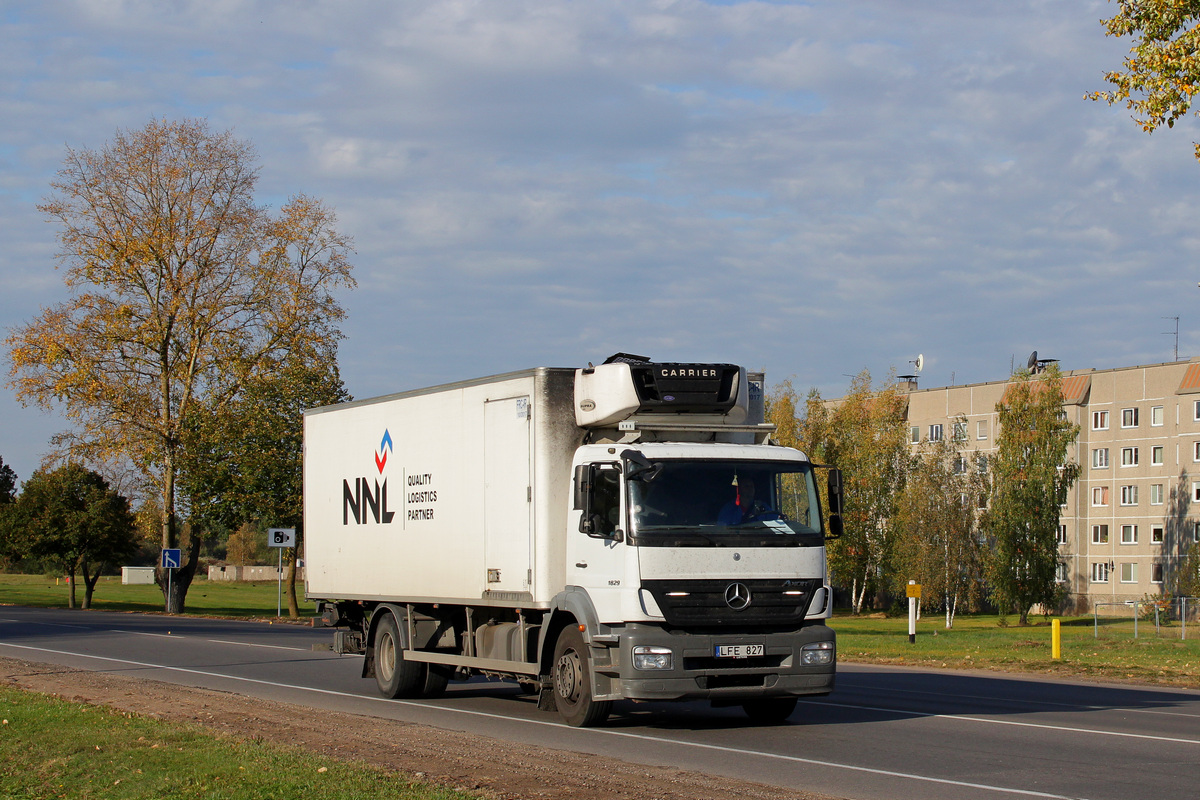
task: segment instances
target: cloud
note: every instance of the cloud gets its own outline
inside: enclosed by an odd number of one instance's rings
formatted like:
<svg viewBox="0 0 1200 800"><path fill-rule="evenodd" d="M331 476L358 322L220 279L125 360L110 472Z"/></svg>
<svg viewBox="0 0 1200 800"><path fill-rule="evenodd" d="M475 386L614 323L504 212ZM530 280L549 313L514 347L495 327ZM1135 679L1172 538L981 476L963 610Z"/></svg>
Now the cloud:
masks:
<svg viewBox="0 0 1200 800"><path fill-rule="evenodd" d="M1065 366L1111 366L1170 357L1160 317L1179 315L1185 333L1196 326L1186 299L1194 287L1196 183L1188 127L1147 138L1118 110L1082 99L1120 59L1125 45L1102 36L1107 4L911 2L557 2L273 3L224 1L215 3L93 2L17 5L0 17L0 114L12 121L0 133L2 328L65 295L51 267L55 232L35 210L67 147L100 147L117 128L141 127L149 118L200 115L254 143L261 158L261 196L276 207L297 190L324 198L356 241L359 290L348 294L343 376L358 397L540 364L576 365L625 349L664 358L734 360L836 395L862 366L881 376L923 351L929 360L923 384L1002 379L1016 350L1053 349ZM0 414L24 414L4 395Z"/></svg>

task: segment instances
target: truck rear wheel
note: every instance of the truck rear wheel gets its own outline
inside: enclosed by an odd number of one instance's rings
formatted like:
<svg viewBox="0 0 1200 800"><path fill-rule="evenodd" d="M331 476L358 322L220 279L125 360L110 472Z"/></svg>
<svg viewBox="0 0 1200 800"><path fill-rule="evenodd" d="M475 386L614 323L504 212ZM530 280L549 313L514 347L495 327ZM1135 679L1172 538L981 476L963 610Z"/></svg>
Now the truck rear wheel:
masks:
<svg viewBox="0 0 1200 800"><path fill-rule="evenodd" d="M746 714L753 722L761 724L778 724L787 720L795 710L798 702L796 697L778 697L774 698L764 698L746 701L742 705Z"/></svg>
<svg viewBox="0 0 1200 800"><path fill-rule="evenodd" d="M379 690L383 696L390 699L418 696L423 683L423 664L408 661L404 659L397 620L392 613L386 613L380 622L376 634L374 646L375 676Z"/></svg>
<svg viewBox="0 0 1200 800"><path fill-rule="evenodd" d="M573 727L592 727L603 723L611 713L612 701L597 701L593 698L589 652L581 634L575 625L569 625L559 634L554 653L553 678L556 705L564 720Z"/></svg>

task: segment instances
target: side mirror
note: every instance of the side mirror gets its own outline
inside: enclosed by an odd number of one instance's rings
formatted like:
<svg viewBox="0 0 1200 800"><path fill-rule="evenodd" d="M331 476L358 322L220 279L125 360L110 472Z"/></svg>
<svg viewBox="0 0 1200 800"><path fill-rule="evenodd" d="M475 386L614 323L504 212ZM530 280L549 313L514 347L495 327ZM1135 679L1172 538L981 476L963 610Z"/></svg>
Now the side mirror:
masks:
<svg viewBox="0 0 1200 800"><path fill-rule="evenodd" d="M827 538L838 538L843 535L844 529L842 513L844 509L843 476L841 470L837 468L829 468L827 484L830 514L827 523Z"/></svg>
<svg viewBox="0 0 1200 800"><path fill-rule="evenodd" d="M595 467L593 465L581 464L575 468L573 492L573 508L582 512L579 524L579 531L590 536L594 535L595 527L592 511L594 476Z"/></svg>

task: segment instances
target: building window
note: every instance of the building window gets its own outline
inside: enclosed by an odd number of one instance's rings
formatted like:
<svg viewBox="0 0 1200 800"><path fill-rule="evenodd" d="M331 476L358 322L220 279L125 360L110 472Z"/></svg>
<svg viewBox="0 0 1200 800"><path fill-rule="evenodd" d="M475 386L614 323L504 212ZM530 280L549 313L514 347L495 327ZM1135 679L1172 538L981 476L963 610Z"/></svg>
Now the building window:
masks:
<svg viewBox="0 0 1200 800"><path fill-rule="evenodd" d="M1092 453L1092 467L1098 469L1108 468L1109 463L1109 453L1108 448L1093 448Z"/></svg>
<svg viewBox="0 0 1200 800"><path fill-rule="evenodd" d="M1194 447L1193 460L1196 462L1200 462L1200 441L1194 442Z"/></svg>
<svg viewBox="0 0 1200 800"><path fill-rule="evenodd" d="M986 440L988 437L988 420L981 420L977 422L977 440Z"/></svg>
<svg viewBox="0 0 1200 800"><path fill-rule="evenodd" d="M1057 562L1055 569L1055 578L1057 583L1066 583L1069 581L1068 568L1068 564L1061 562Z"/></svg>
<svg viewBox="0 0 1200 800"><path fill-rule="evenodd" d="M1098 524L1092 526L1092 544L1107 544L1109 540L1108 525L1106 524Z"/></svg>
<svg viewBox="0 0 1200 800"><path fill-rule="evenodd" d="M1164 543L1164 526L1160 524L1156 524L1151 526L1151 543Z"/></svg>
<svg viewBox="0 0 1200 800"><path fill-rule="evenodd" d="M1094 583L1107 583L1109 579L1109 566L1107 562L1093 562L1091 565L1091 581Z"/></svg>
<svg viewBox="0 0 1200 800"><path fill-rule="evenodd" d="M1137 466L1139 462L1139 449L1136 447L1126 447L1121 449L1121 463L1123 467L1133 466Z"/></svg>
<svg viewBox="0 0 1200 800"><path fill-rule="evenodd" d="M1153 446L1151 450L1151 464L1154 466L1162 466L1164 462L1164 446Z"/></svg>
<svg viewBox="0 0 1200 800"><path fill-rule="evenodd" d="M1092 430L1108 430L1109 426L1109 411L1094 411L1092 414Z"/></svg>
<svg viewBox="0 0 1200 800"><path fill-rule="evenodd" d="M1160 562L1156 562L1152 564L1152 571L1151 582L1153 583L1160 584L1164 582L1163 577L1164 573L1163 564Z"/></svg>
<svg viewBox="0 0 1200 800"><path fill-rule="evenodd" d="M1193 542L1200 542L1200 521L1198 521L1193 523Z"/></svg>
<svg viewBox="0 0 1200 800"><path fill-rule="evenodd" d="M1164 406L1155 406L1151 408L1151 426L1159 427L1164 425Z"/></svg>
<svg viewBox="0 0 1200 800"><path fill-rule="evenodd" d="M1164 484L1152 484L1150 487L1150 505L1162 505L1164 502Z"/></svg>
<svg viewBox="0 0 1200 800"><path fill-rule="evenodd" d="M965 456L960 455L955 460L953 469L954 473L960 475L966 473L967 469L967 460Z"/></svg>
<svg viewBox="0 0 1200 800"><path fill-rule="evenodd" d="M1058 531L1056 537L1056 543L1061 544L1067 544L1068 540L1067 535L1067 526L1061 523L1058 527Z"/></svg>
<svg viewBox="0 0 1200 800"><path fill-rule="evenodd" d="M929 441L934 442L943 440L943 424L931 424L929 427Z"/></svg>
<svg viewBox="0 0 1200 800"><path fill-rule="evenodd" d="M1138 485L1125 485L1121 487L1120 501L1120 505L1125 506L1130 506L1137 505L1138 501Z"/></svg>
<svg viewBox="0 0 1200 800"><path fill-rule="evenodd" d="M968 436L967 423L964 421L953 422L953 441L958 442L963 442L967 440Z"/></svg>
<svg viewBox="0 0 1200 800"><path fill-rule="evenodd" d="M1200 421L1200 400L1196 400L1194 404L1194 421Z"/></svg>
<svg viewBox="0 0 1200 800"><path fill-rule="evenodd" d="M910 429L910 442L916 444L920 443L920 430L919 426L912 426Z"/></svg>
<svg viewBox="0 0 1200 800"><path fill-rule="evenodd" d="M1193 493L1193 501L1200 502L1200 481L1194 481L1192 485Z"/></svg>
<svg viewBox="0 0 1200 800"><path fill-rule="evenodd" d="M1137 563L1121 563L1121 583L1137 583Z"/></svg>
<svg viewBox="0 0 1200 800"><path fill-rule="evenodd" d="M1138 540L1138 525L1121 525L1121 544L1126 545L1133 544L1137 544Z"/></svg>
<svg viewBox="0 0 1200 800"><path fill-rule="evenodd" d="M1094 487L1092 490L1092 506L1107 506L1109 503L1109 492L1108 487Z"/></svg>
<svg viewBox="0 0 1200 800"><path fill-rule="evenodd" d="M1132 428L1138 426L1138 408L1127 408L1122 410L1121 425L1122 428Z"/></svg>

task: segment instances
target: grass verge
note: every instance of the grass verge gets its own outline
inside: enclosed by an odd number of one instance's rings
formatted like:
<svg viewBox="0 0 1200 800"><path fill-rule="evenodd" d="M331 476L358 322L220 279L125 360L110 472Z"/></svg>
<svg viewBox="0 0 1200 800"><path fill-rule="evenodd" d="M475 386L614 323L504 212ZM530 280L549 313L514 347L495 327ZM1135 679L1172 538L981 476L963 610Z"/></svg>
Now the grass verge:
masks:
<svg viewBox="0 0 1200 800"><path fill-rule="evenodd" d="M197 577L192 583L186 596L185 615L249 618L275 617L279 601L277 583L273 581L253 582L211 581L204 577ZM0 574L0 605L67 608L70 588L62 578L28 575ZM123 585L119 576L103 576L97 584L91 608L98 610L155 613L163 612L164 602L161 589L155 585ZM315 615L315 604L303 600L303 584L297 584L300 617L309 618ZM84 590L81 579L76 589L76 602L82 605ZM281 615L288 616L285 586Z"/></svg>
<svg viewBox="0 0 1200 800"><path fill-rule="evenodd" d="M1153 620L1139 622L1136 639L1132 620L1101 620L1097 631L1092 617L1061 618L1061 659L1052 659L1052 625L1040 617L1030 626L1003 625L995 615L957 616L953 628L946 630L943 616L926 616L918 623L916 641L908 643L908 618L838 615L830 623L837 633L840 662L882 663L915 666L1038 672L1064 677L1079 676L1101 679L1200 688L1200 624L1191 623L1184 632L1177 623L1156 629Z"/></svg>
<svg viewBox="0 0 1200 800"><path fill-rule="evenodd" d="M185 726L124 714L102 707L68 702L20 690L0 689L0 797L19 799L72 798L191 800L248 800L319 797L323 800L374 800L385 797L400 800L468 800L472 795L413 782L399 775L364 764L339 762L295 749L219 737Z"/></svg>

